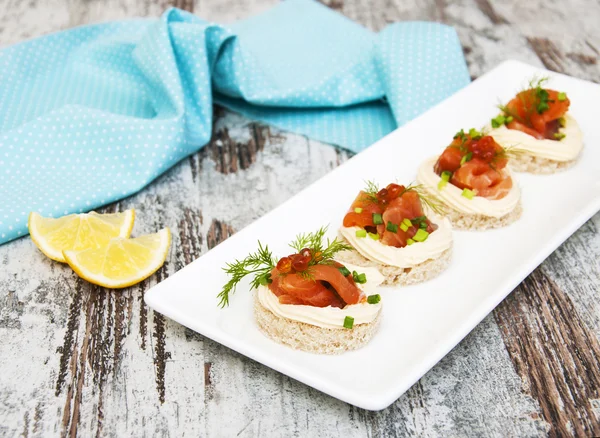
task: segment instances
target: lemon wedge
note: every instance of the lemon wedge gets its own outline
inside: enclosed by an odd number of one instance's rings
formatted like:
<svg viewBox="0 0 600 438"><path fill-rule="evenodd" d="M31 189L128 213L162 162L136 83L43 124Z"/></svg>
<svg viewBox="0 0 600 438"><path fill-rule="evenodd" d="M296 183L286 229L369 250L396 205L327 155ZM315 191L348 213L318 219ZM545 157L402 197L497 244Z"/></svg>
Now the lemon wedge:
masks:
<svg viewBox="0 0 600 438"><path fill-rule="evenodd" d="M65 260L74 271L82 278L93 284L109 288L123 288L137 283L147 278L159 269L164 264L171 242L171 234L169 228L164 228L157 233L145 235L133 239L121 238L114 238L102 247L79 250L67 250L63 252Z"/></svg>
<svg viewBox="0 0 600 438"><path fill-rule="evenodd" d="M73 214L58 218L46 218L34 212L30 213L28 224L29 231L33 242L47 257L60 262L65 262L63 255L63 250L79 250L104 246L112 239L117 237L128 238L132 230L135 217L135 210L131 209L120 213L110 214L99 214L95 212L83 214Z"/></svg>

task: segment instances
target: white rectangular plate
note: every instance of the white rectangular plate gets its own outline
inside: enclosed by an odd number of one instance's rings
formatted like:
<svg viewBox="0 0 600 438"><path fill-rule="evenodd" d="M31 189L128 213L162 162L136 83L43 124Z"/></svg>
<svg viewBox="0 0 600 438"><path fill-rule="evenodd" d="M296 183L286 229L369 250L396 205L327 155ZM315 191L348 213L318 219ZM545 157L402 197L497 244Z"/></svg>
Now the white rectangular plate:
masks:
<svg viewBox="0 0 600 438"><path fill-rule="evenodd" d="M391 404L456 345L562 242L600 209L600 131L596 107L600 99L600 86L580 80L542 70L514 61L507 61L431 110L392 133L330 173L282 205L236 234L146 293L145 303L168 317L263 364L341 400L369 410L380 410ZM279 256L288 255L287 244L300 232L312 231L328 223L334 236L347 209L366 180L373 179L382 184L394 181L407 184L415 179L418 165L429 156L440 153L458 129L482 126L497 114L496 104L508 100L535 75L551 77L549 87L567 92L571 102L570 112L579 122L584 134L585 147L578 163L569 170L547 176L517 174L516 178L522 190L523 214L519 221L503 229L481 232L454 232L453 260L447 270L434 280L418 285L400 288L382 288L383 318L380 330L366 347L337 356L318 355L296 351L271 341L260 333L253 319L252 298L247 282L240 284L227 309L218 309L216 296L227 279L221 269L226 263L256 250L257 239L266 244Z"/></svg>

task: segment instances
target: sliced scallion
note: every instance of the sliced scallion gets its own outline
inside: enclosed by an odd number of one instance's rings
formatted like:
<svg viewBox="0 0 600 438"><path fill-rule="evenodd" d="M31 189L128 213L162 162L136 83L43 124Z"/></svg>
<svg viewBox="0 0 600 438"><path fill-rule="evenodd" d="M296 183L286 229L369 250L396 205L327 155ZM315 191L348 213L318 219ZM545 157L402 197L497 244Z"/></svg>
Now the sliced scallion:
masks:
<svg viewBox="0 0 600 438"><path fill-rule="evenodd" d="M421 242L425 241L428 238L429 234L428 232L422 229L418 229L414 236L412 238L414 241Z"/></svg>
<svg viewBox="0 0 600 438"><path fill-rule="evenodd" d="M396 233L398 230L398 225L391 223L393 222L388 222L386 226L386 230L391 232Z"/></svg>
<svg viewBox="0 0 600 438"><path fill-rule="evenodd" d="M338 268L338 269L343 276L346 277L352 273L344 266L342 266Z"/></svg>
<svg viewBox="0 0 600 438"><path fill-rule="evenodd" d="M380 302L381 300L381 298L379 294L375 294L373 295L369 295L367 298L367 302L370 304L376 304Z"/></svg>
<svg viewBox="0 0 600 438"><path fill-rule="evenodd" d="M557 97L558 101L565 101L567 98L566 93L564 92L559 92Z"/></svg>
<svg viewBox="0 0 600 438"><path fill-rule="evenodd" d="M379 240L379 235L376 233L370 233L369 231L368 235L371 239L375 240Z"/></svg>
<svg viewBox="0 0 600 438"><path fill-rule="evenodd" d="M362 229L356 230L356 234L355 232L356 237L361 238L362 238L366 237L367 233L366 230Z"/></svg>
<svg viewBox="0 0 600 438"><path fill-rule="evenodd" d="M343 327L348 329L352 329L354 324L354 318L350 316L346 316L344 320Z"/></svg>
<svg viewBox="0 0 600 438"><path fill-rule="evenodd" d="M493 128L498 128L506 123L506 117L505 119L504 115L500 114L495 118L491 120L491 124Z"/></svg>
<svg viewBox="0 0 600 438"><path fill-rule="evenodd" d="M407 245L409 246L415 243L416 242L412 239L410 237L407 241Z"/></svg>
<svg viewBox="0 0 600 438"><path fill-rule="evenodd" d="M447 182L451 179L452 175L453 174L449 171L443 171L441 175L441 179L446 182Z"/></svg>
<svg viewBox="0 0 600 438"><path fill-rule="evenodd" d="M559 132L557 134L556 132L553 136L555 140L561 140L565 138L566 136L566 134Z"/></svg>
<svg viewBox="0 0 600 438"><path fill-rule="evenodd" d="M478 140L480 137L481 139L481 133L477 130L475 128L471 128L469 131L469 136L474 140Z"/></svg>
<svg viewBox="0 0 600 438"><path fill-rule="evenodd" d="M383 219L381 214L377 213L373 213L372 218L374 224L377 225L383 224Z"/></svg>
<svg viewBox="0 0 600 438"><path fill-rule="evenodd" d="M472 190L465 188L462 193L462 196L468 199L474 199L472 198L476 195L475 194Z"/></svg>

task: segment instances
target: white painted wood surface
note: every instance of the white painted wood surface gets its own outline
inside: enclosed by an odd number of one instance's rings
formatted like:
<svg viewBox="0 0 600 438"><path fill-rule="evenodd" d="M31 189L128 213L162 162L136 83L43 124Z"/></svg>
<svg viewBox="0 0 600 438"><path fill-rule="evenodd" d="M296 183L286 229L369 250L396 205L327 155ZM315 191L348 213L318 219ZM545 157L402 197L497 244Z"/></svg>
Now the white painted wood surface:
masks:
<svg viewBox="0 0 600 438"><path fill-rule="evenodd" d="M141 285L117 293L89 286L65 267L47 260L26 237L0 247L0 436L299 436L552 436L600 434L600 372L598 361L600 330L600 215L596 215L562 246L518 290L433 369L391 407L376 413L356 409L258 364L147 309L142 300L144 290L185 265L229 235L253 221L348 158L347 153L306 138L257 125L237 115L220 110L215 124L213 141L207 148L176 166L142 192L106 210L137 208L136 235L169 225L174 233L173 249L164 270ZM599 82L600 4L592 0L542 1L434 0L390 0L376 5L365 0L328 0L325 4L376 31L393 21L413 19L442 21L457 27L473 78L509 57ZM0 46L73 26L134 16L157 16L171 4L208 19L226 23L259 12L277 3L272 0L220 0L190 1L116 0L77 2L60 0L4 1L0 21Z"/></svg>

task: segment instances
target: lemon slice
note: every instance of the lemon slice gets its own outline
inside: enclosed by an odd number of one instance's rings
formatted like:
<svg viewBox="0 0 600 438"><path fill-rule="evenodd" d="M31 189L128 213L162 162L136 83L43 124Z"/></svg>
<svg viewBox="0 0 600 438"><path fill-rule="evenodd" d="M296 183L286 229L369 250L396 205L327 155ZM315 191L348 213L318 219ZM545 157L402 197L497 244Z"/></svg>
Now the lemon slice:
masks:
<svg viewBox="0 0 600 438"><path fill-rule="evenodd" d="M64 257L71 268L82 278L94 284L109 288L123 288L137 283L145 279L154 273L164 264L171 242L170 230L166 228L154 234L150 234L131 239L123 238L115 238L102 247L79 250L68 250L63 252Z"/></svg>
<svg viewBox="0 0 600 438"><path fill-rule="evenodd" d="M128 238L133 227L135 216L135 210L131 209L121 213L111 214L100 214L93 212L85 214L73 214L59 218L45 218L34 212L30 213L28 226L31 237L36 246L48 257L59 262L65 262L63 255L63 250L79 250L104 246L112 239L117 237Z"/></svg>

